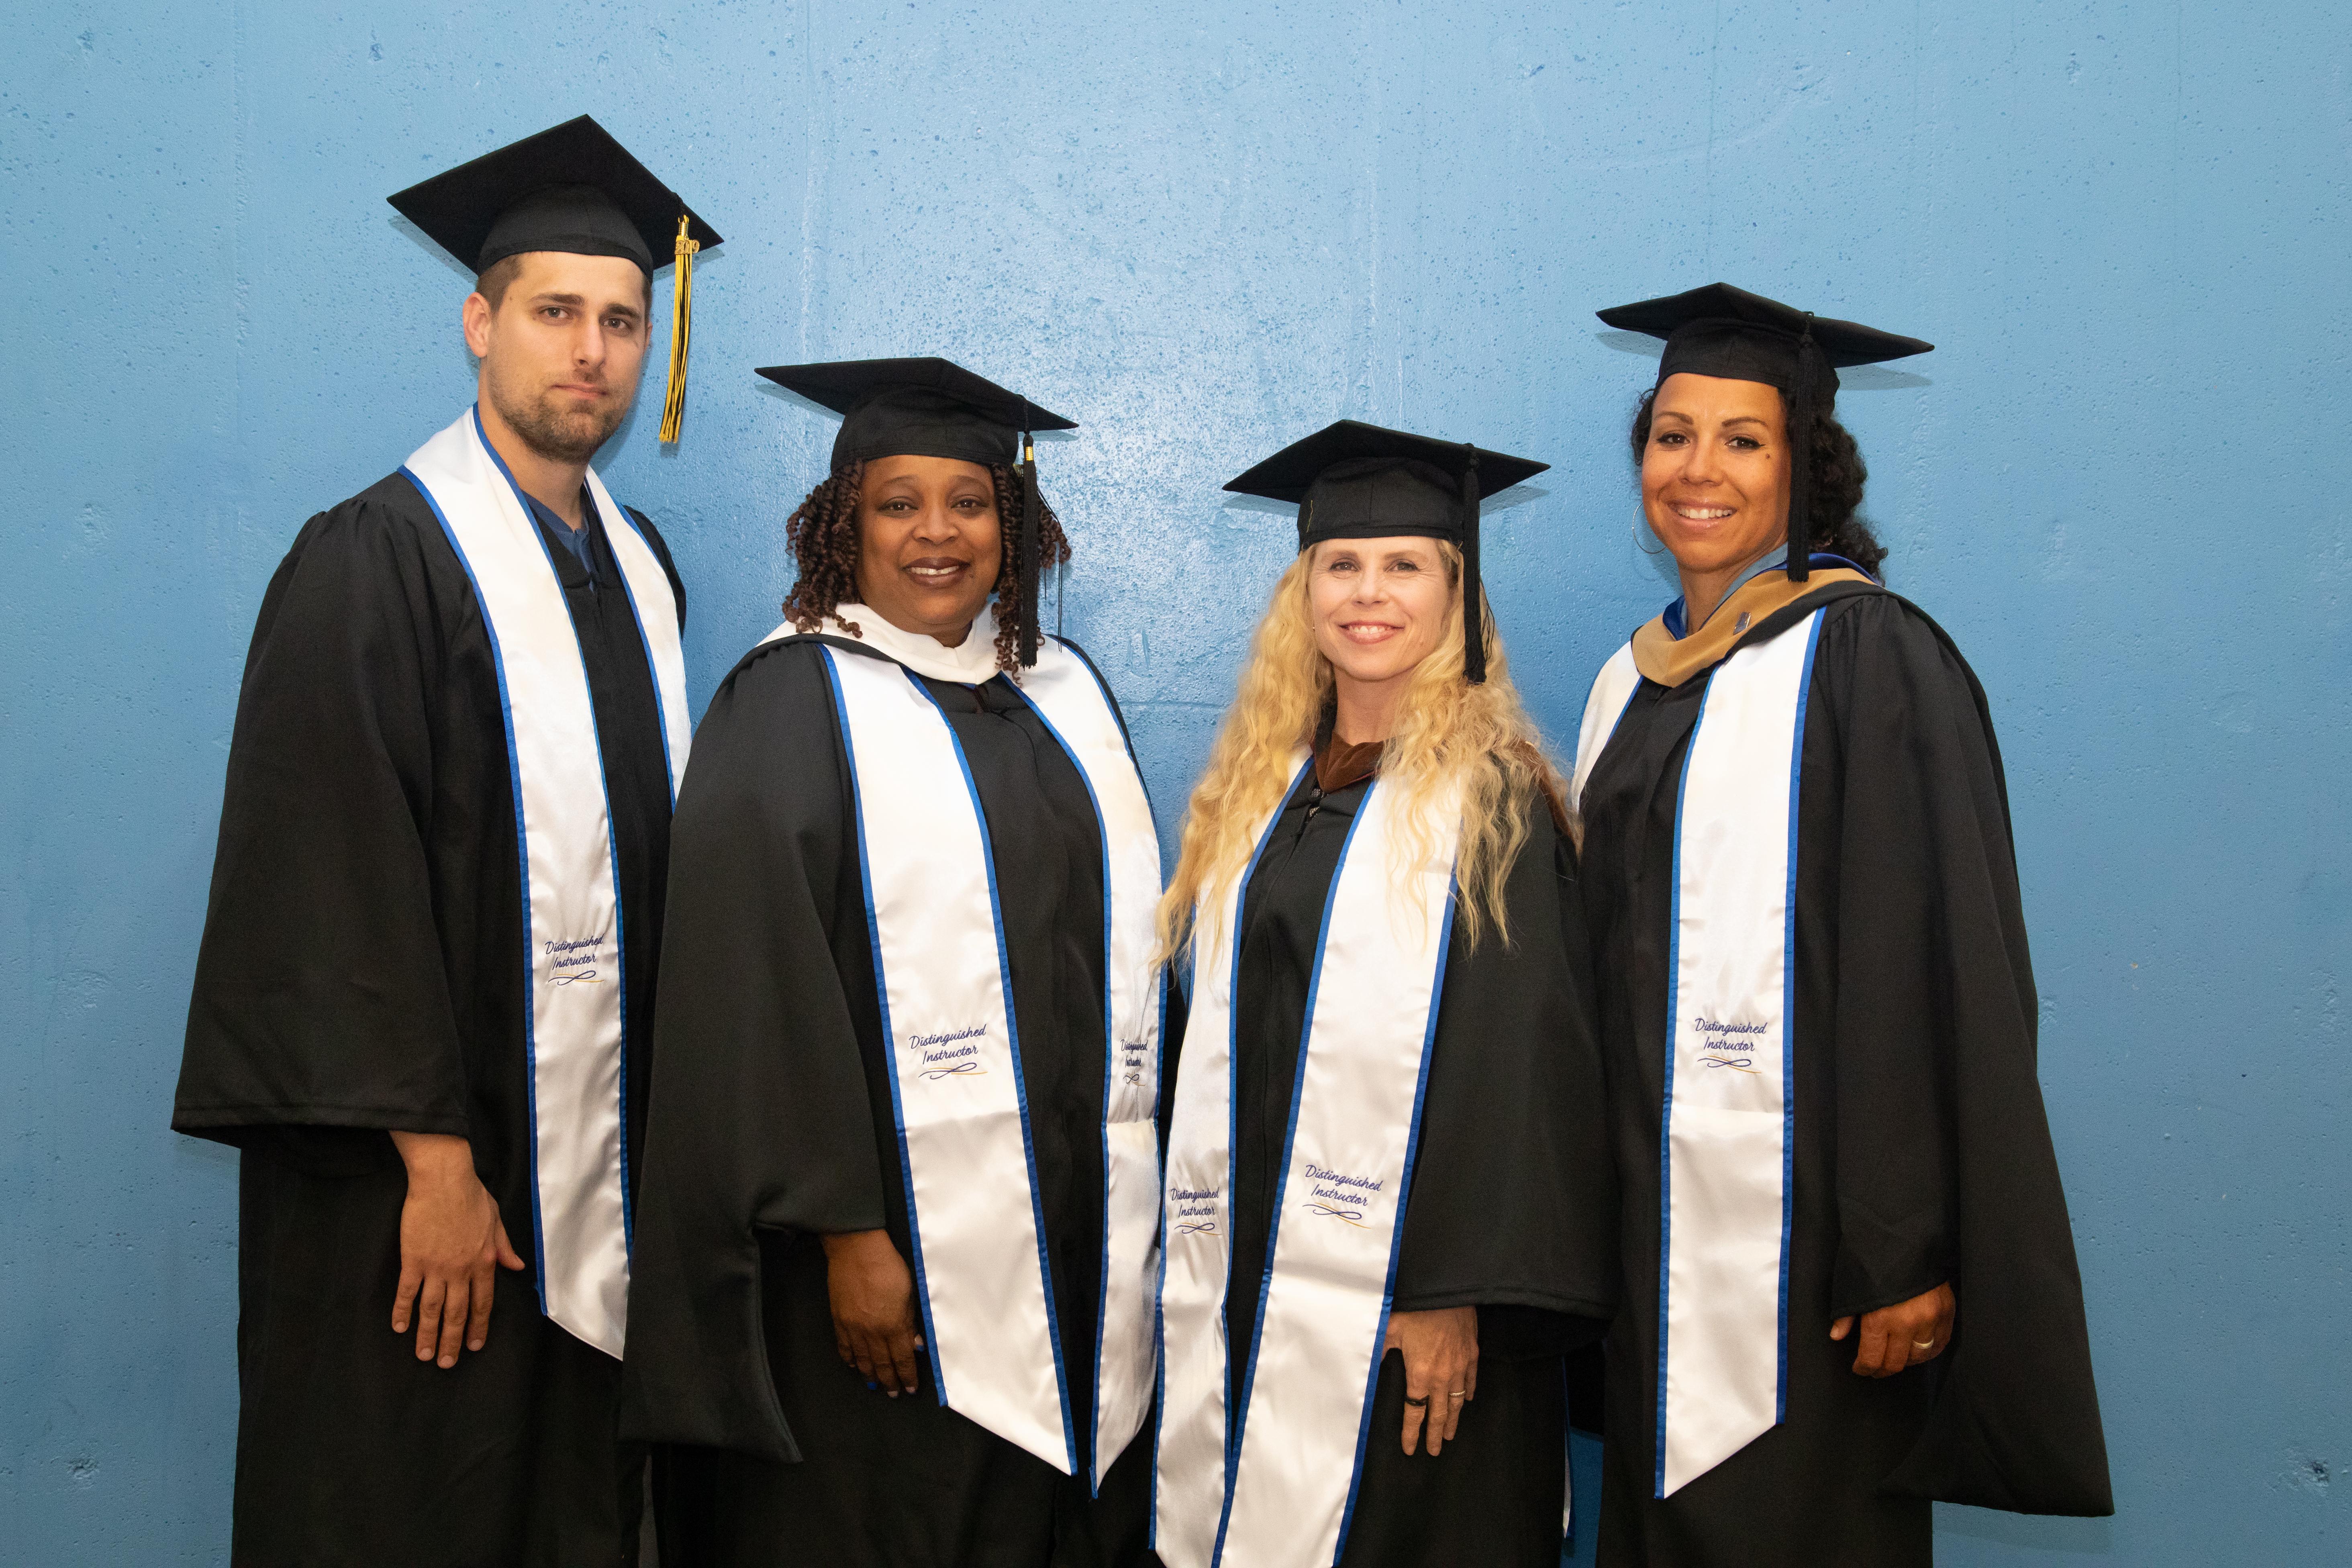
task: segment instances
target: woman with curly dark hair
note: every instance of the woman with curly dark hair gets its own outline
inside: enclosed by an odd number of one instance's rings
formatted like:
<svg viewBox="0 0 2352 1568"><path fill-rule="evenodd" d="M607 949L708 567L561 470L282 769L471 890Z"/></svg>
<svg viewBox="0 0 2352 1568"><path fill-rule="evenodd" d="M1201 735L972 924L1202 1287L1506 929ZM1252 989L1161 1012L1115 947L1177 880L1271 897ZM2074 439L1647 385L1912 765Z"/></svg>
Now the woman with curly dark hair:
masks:
<svg viewBox="0 0 2352 1568"><path fill-rule="evenodd" d="M1984 693L1949 637L1879 579L1885 551L1857 515L1865 472L1853 439L1832 415L1836 369L1926 352L1930 344L1807 313L1721 284L1600 313L1606 323L1665 339L1658 382L1637 410L1633 440L1646 522L1674 557L1684 594L1603 667L1586 709L1572 786L1623 1206L1619 1226L1626 1299L1606 1356L1607 1459L1598 1557L1611 1564L1892 1568L1931 1562L1931 1499L2033 1512L2105 1514L2112 1509L2074 1247L2035 1069L2035 1002L2000 762Z"/></svg>
<svg viewBox="0 0 2352 1568"><path fill-rule="evenodd" d="M665 1564L1120 1564L1144 1553L1150 1445L1136 1442L1154 1388L1151 1291L1158 1272L1160 983L1152 960L1160 858L1149 805L1114 699L1076 645L1038 633L1035 584L1069 548L1015 437L1072 425L941 359L779 367L761 374L845 416L830 468L785 524L799 572L780 627L728 675L701 724L677 810L667 916L672 948L655 1032L659 1071L635 1231L625 1430L672 1449L660 1498Z"/></svg>

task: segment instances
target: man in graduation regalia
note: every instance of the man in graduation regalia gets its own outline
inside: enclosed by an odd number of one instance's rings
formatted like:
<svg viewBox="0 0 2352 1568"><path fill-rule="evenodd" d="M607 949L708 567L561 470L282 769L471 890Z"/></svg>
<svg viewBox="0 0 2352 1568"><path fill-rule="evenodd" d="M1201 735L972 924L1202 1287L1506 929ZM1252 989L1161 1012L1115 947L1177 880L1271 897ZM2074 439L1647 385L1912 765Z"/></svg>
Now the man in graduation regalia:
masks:
<svg viewBox="0 0 2352 1568"><path fill-rule="evenodd" d="M646 518L616 505L588 463L633 403L647 341L653 271L697 248L719 237L585 116L411 188L392 205L480 276L463 310L467 344L479 361L478 400L390 476L307 523L265 593L241 689L173 1127L240 1147L240 1407L232 1556L238 1564L605 1565L635 1562L644 1457L616 1439L626 1301L633 1151L641 1131L669 817L688 739L679 637L685 597L665 545ZM675 438L686 331L674 316L668 438Z"/></svg>
<svg viewBox="0 0 2352 1568"><path fill-rule="evenodd" d="M1657 385L1643 399L1633 431L1645 517L1675 558L1685 594L1603 667L1585 711L1573 784L1623 1205L1621 1230L1627 1301L1610 1339L1601 1563L1758 1568L1900 1568L1930 1561L1933 1499L2035 1513L2105 1514L2112 1505L2073 1241L2035 1068L2036 1007L2000 761L1984 692L1948 637L1877 577L1884 551L1857 516L1864 470L1852 437L1831 416L1836 369L1926 352L1930 344L1810 314L1722 284L1601 313L1607 324L1666 339Z"/></svg>
<svg viewBox="0 0 2352 1568"><path fill-rule="evenodd" d="M761 374L844 416L830 468L786 525L799 571L778 630L738 663L710 702L678 809L658 1038L663 1068L648 1125L624 1431L676 1449L664 1498L664 1568L1106 1568L1144 1552L1150 1446L1139 1438L1154 1387L1150 1296L1158 1268L1160 985L1151 954L1160 856L1149 805L1113 697L1076 645L1038 634L1035 584L1068 551L1015 434L1070 424L944 359L919 358L780 367Z"/></svg>

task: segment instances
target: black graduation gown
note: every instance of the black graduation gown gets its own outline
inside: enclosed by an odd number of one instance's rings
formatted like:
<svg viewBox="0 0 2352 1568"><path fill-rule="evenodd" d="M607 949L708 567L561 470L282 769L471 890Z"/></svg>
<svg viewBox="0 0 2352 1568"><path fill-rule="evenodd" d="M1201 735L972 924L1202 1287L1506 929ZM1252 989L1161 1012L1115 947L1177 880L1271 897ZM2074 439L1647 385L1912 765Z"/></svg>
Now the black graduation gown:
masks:
<svg viewBox="0 0 2352 1568"><path fill-rule="evenodd" d="M1798 832L1792 1240L1786 1421L1662 1502L1654 1500L1660 1142L1676 805L1686 748L1708 681L1640 685L1585 786L1582 871L1596 951L1612 1125L1622 1185L1625 1307L1609 1339L1606 1473L1598 1551L1601 1563L1885 1568L1931 1562L1931 1498L2025 1511L2101 1514L2112 1510L2072 1237L2035 1071L2035 1004L2000 756L1981 688L1942 631L1908 603L1864 584L1825 586L1759 622L1745 641L1770 637L1825 606L1806 711ZM1954 1338L1939 1361L1880 1381L1853 1373L1856 1340L1830 1341L1832 1319L1906 1300L1948 1279L1958 1296Z"/></svg>
<svg viewBox="0 0 2352 1568"><path fill-rule="evenodd" d="M488 1344L447 1371L415 1360L413 1337L390 1331L405 1176L387 1130L463 1134L520 1254L532 1256L523 921L510 769L491 646L464 566L413 482L396 474L309 521L267 589L247 658L228 765L221 830L173 1117L175 1129L241 1146L239 1418L233 1557L239 1563L601 1564L634 1561L642 1459L615 1447L620 1366L540 1315L533 1272L500 1273ZM551 544L589 675L611 808L625 931L630 1133L640 1136L671 799L654 686L640 631L599 521L590 542L602 589L568 549ZM684 594L659 533L632 512L666 571L683 614Z"/></svg>
<svg viewBox="0 0 2352 1568"><path fill-rule="evenodd" d="M1596 1337L1617 1300L1613 1181L1580 900L1571 852L1549 814L1541 810L1507 879L1508 945L1486 929L1473 948L1457 922L1448 953L1391 1302L1396 1312L1475 1305L1479 1308L1478 1391L1441 1454L1406 1457L1401 1446L1404 1390L1402 1355L1388 1356L1377 1382L1358 1493L1342 1552L1341 1568L1552 1568L1560 1556L1566 1436L1562 1352ZM1244 890L1237 947L1233 1257L1226 1311L1231 1386L1238 1390L1257 1326L1273 1206L1281 1178L1311 978L1329 890L1349 826L1369 786L1360 780L1323 794L1310 771L1288 800Z"/></svg>
<svg viewBox="0 0 2352 1568"><path fill-rule="evenodd" d="M1006 1568L1131 1563L1143 1550L1149 1478L1149 1435L1132 1444L1091 1500L1084 1436L1076 1479L937 1404L926 1368L916 1396L887 1399L836 1357L820 1235L883 1227L910 1257L904 1184L862 887L852 781L819 644L794 640L753 650L724 681L703 720L676 823L659 1044L662 1059L638 1208L625 1431L681 1447L667 1457L660 1502L665 1563ZM1059 1331L1077 1431L1090 1435L1102 1222L1103 880L1097 821L1084 777L1003 677L976 687L922 678L960 741L990 832ZM922 832L922 824L870 823L867 832ZM847 657L879 657L844 638Z"/></svg>

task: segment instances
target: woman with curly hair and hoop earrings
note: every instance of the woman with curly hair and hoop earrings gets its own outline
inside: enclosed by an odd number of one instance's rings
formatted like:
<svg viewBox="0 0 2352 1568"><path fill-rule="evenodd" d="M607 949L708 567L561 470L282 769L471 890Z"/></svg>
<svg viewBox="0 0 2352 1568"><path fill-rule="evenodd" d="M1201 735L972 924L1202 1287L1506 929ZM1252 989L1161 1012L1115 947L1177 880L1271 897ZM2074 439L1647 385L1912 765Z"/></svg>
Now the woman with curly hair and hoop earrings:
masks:
<svg viewBox="0 0 2352 1568"><path fill-rule="evenodd" d="M2035 1069L2036 1009L2000 762L1984 693L1949 638L1876 576L1885 552L1857 516L1865 472L1853 437L1832 416L1837 368L1924 353L1930 344L1809 313L1720 284L1599 313L1605 323L1665 339L1658 377L1633 425L1643 516L1675 560L1684 594L1604 666L1585 710L1574 780L1621 1180L1626 1309L1611 1331L1601 1563L1661 1568L1895 1568L1931 1561L1931 1499L2033 1512L2105 1514L2112 1507L2072 1238Z"/></svg>
<svg viewBox="0 0 2352 1568"><path fill-rule="evenodd" d="M1276 586L1183 830L1181 859L1160 912L1162 948L1190 963L1190 1004L1170 1141L1154 1547L1165 1567L1551 1568L1561 1552L1565 1473L1564 1350L1596 1337L1615 1300L1611 1175L1580 903L1554 776L1508 676L1478 578L1478 503L1544 465L1346 420L1277 453L1226 489L1298 504L1299 554Z"/></svg>
<svg viewBox="0 0 2352 1568"><path fill-rule="evenodd" d="M799 572L782 626L727 677L701 724L673 834L668 952L636 1251L625 1430L675 1449L660 1499L669 1564L1114 1565L1142 1559L1149 1446L1135 1443L1153 1394L1151 1289L1158 1274L1158 1080L1162 996L1153 959L1160 847L1117 703L1076 645L1038 635L1036 584L1069 547L1038 491L1027 433L1072 425L942 359L782 366L761 374L845 416L831 468L787 525Z"/></svg>

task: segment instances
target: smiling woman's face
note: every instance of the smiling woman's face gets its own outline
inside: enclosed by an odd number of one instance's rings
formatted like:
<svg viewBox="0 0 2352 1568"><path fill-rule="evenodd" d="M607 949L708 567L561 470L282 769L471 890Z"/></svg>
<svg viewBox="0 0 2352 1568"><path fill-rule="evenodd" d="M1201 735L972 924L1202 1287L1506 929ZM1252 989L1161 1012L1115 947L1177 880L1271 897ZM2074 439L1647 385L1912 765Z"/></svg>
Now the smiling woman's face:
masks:
<svg viewBox="0 0 2352 1568"><path fill-rule="evenodd" d="M1327 540L1315 545L1308 574L1309 607L1318 647L1342 679L1377 687L1407 675L1436 647L1451 606L1453 589L1438 542L1427 537Z"/></svg>
<svg viewBox="0 0 2352 1568"><path fill-rule="evenodd" d="M1708 574L1740 569L1779 544L1785 536L1790 493L1790 473L1782 399L1778 390L1765 384L1684 374L1668 376L1656 392L1641 469L1642 500L1649 525L1685 574Z"/></svg>
<svg viewBox="0 0 2352 1568"><path fill-rule="evenodd" d="M860 601L898 628L959 646L994 588L1002 555L1001 522L992 473L979 463L928 457L898 456L869 460L864 467L858 507L860 550L857 582Z"/></svg>

